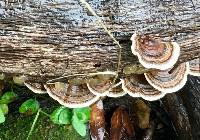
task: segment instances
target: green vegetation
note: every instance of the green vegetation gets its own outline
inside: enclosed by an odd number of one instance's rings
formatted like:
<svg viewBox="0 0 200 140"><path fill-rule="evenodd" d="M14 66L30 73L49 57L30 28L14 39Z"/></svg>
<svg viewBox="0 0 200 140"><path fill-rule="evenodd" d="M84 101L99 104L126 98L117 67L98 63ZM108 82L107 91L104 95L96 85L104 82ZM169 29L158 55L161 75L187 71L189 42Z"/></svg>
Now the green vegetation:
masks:
<svg viewBox="0 0 200 140"><path fill-rule="evenodd" d="M56 124L70 124L71 122L72 114L71 110L66 107L62 106L54 110L50 117L51 121L55 123Z"/></svg>
<svg viewBox="0 0 200 140"><path fill-rule="evenodd" d="M21 113L26 113L31 115L32 114L36 113L38 111L39 107L40 106L38 101L33 99L29 99L27 100L20 106L19 111Z"/></svg>
<svg viewBox="0 0 200 140"><path fill-rule="evenodd" d="M0 123L6 122L5 121L5 117L3 112L1 108L0 111Z"/></svg>
<svg viewBox="0 0 200 140"><path fill-rule="evenodd" d="M88 108L83 108L83 113L80 108L78 112L60 105L60 104L48 97L48 95L44 95L34 94L25 88L21 86L17 86L15 85L13 89L14 92L5 92L1 97L2 101L0 105L0 139L5 140L26 140L24 139L33 140L89 140L90 136L88 132L87 122L89 121L90 109ZM75 125L80 127L74 127L73 123ZM79 121L81 123L79 126ZM76 116L78 113L78 117Z"/></svg>
<svg viewBox="0 0 200 140"><path fill-rule="evenodd" d="M1 95L0 103L3 104L8 104L12 102L17 99L18 95L12 91L7 91L9 92L4 93L2 97Z"/></svg>
<svg viewBox="0 0 200 140"><path fill-rule="evenodd" d="M86 108L88 107L84 108L79 108L73 109L72 125L77 132L82 136L85 136L86 134L86 127L85 122L86 124L89 120L90 116L90 108Z"/></svg>
<svg viewBox="0 0 200 140"><path fill-rule="evenodd" d="M87 129L86 124L87 123L88 123L90 116L90 108L88 107L82 108L78 108L70 110L70 109L63 106L62 106L53 111L53 112L50 117L53 123L54 122L56 124L72 124L73 127L78 133L79 134L84 137L86 134Z"/></svg>

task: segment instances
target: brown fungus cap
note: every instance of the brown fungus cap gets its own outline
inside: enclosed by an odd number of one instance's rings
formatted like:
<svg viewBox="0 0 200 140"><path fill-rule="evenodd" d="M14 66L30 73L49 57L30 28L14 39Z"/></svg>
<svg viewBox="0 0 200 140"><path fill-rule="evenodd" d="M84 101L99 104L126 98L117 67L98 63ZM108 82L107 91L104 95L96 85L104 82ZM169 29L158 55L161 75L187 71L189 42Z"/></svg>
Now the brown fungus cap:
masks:
<svg viewBox="0 0 200 140"><path fill-rule="evenodd" d="M76 82L74 84L74 80L71 84L69 81L64 82L66 83L62 82L48 83L45 85L45 89L46 89L48 94L54 99L56 100L61 104L67 107L72 108L79 108L89 106L95 102L99 99L99 96L97 96L91 93L88 89L86 83L82 83Z"/></svg>
<svg viewBox="0 0 200 140"><path fill-rule="evenodd" d="M115 98L120 97L125 95L126 93L122 88L122 82L120 81L118 81L120 79L117 79L117 83L118 84L116 84L110 89L108 94L106 95L109 97L114 97Z"/></svg>
<svg viewBox="0 0 200 140"><path fill-rule="evenodd" d="M36 83L25 81L24 84L27 88L34 92L34 93L43 94L47 93L47 92L42 83Z"/></svg>
<svg viewBox="0 0 200 140"><path fill-rule="evenodd" d="M122 79L122 86L123 90L129 94L130 96L135 97L141 97L146 100L150 101L157 100L163 97L165 94L157 90L150 85L146 80L144 76L144 74L133 74L126 77L127 78Z"/></svg>
<svg viewBox="0 0 200 140"><path fill-rule="evenodd" d="M162 70L156 70L151 72L145 73L145 76L148 82L156 89L163 92L164 93L172 93L177 91L182 88L185 84L187 80L187 76L189 71L189 64L187 62L179 65L178 67L171 69L160 71Z"/></svg>
<svg viewBox="0 0 200 140"><path fill-rule="evenodd" d="M116 74L115 72L107 71L103 72L100 72L93 75L90 75L90 76L87 81L87 86L90 91L91 92L95 95L100 96L105 96L110 93L109 92L112 86L113 79L115 78Z"/></svg>
<svg viewBox="0 0 200 140"><path fill-rule="evenodd" d="M175 42L162 42L160 39L151 37L149 36L140 36L136 33L134 33L131 38L132 42L132 46L131 47L132 53L138 57L140 63L146 68L153 68L157 69L164 70L171 68L177 61L180 53L180 49L179 45Z"/></svg>
<svg viewBox="0 0 200 140"><path fill-rule="evenodd" d="M189 74L195 76L200 76L200 58L199 58L189 61L189 68L190 66L189 70Z"/></svg>

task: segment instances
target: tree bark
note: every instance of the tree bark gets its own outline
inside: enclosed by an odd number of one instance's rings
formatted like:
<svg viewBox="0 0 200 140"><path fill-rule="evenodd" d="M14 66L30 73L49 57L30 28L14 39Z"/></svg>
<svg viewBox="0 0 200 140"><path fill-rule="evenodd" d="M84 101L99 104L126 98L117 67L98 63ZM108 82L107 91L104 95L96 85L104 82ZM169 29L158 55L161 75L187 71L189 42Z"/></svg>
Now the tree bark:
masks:
<svg viewBox="0 0 200 140"><path fill-rule="evenodd" d="M55 2L46 0L42 1L34 0L30 1L22 0L6 0L0 2L0 72L15 74L26 75L36 81L45 81L51 78L79 73L87 73L108 70L116 70L118 59L118 47L108 35L96 21L95 17L77 0L62 0ZM123 69L124 66L138 63L137 58L131 52L130 45L130 36L136 31L145 34L152 34L160 37L165 41L173 40L179 43L181 47L181 54L178 64L195 58L200 57L200 7L200 2L197 0L186 0L174 1L164 0L160 1L154 0L101 0L90 0L89 3L95 11L101 18L107 27L122 46L122 59L120 68Z"/></svg>

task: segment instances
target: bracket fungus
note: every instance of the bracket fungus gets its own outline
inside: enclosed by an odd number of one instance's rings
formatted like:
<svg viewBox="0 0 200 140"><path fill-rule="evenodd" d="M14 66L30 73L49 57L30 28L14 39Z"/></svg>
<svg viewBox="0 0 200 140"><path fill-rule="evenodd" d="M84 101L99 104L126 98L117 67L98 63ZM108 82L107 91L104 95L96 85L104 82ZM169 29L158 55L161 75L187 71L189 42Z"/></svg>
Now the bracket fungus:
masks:
<svg viewBox="0 0 200 140"><path fill-rule="evenodd" d="M111 89L113 80L115 78L116 74L115 72L109 71L104 71L106 72L101 72L91 75L90 76L87 81L87 86L90 91L91 92L95 95L100 96L107 96L105 95L109 94L109 90Z"/></svg>
<svg viewBox="0 0 200 140"><path fill-rule="evenodd" d="M116 84L113 86L112 87L109 91L110 92L106 95L109 97L114 97L115 98L123 96L126 94L127 94L122 88L122 84L121 79L119 83L117 80L117 84Z"/></svg>
<svg viewBox="0 0 200 140"><path fill-rule="evenodd" d="M72 108L80 108L89 106L94 103L99 99L99 96L97 96L91 93L88 89L86 83L82 82L84 83L74 80L69 80L65 82L64 82L46 83L48 84L44 85L45 89L46 89L49 96L56 100L61 104L67 107Z"/></svg>
<svg viewBox="0 0 200 140"><path fill-rule="evenodd" d="M134 33L131 38L132 44L131 49L133 54L137 56L139 60L140 63L146 68L153 68L157 69L164 70L171 68L177 61L180 53L180 49L179 45L175 42L162 42L161 39L149 36L141 36L136 33Z"/></svg>
<svg viewBox="0 0 200 140"><path fill-rule="evenodd" d="M146 100L150 101L157 100L163 97L165 94L160 91L157 90L152 87L146 80L143 74L135 74L133 75L132 73L132 75L125 77L127 78L121 79L122 81L122 86L123 90L129 94L130 96L135 97L141 97Z"/></svg>
<svg viewBox="0 0 200 140"><path fill-rule="evenodd" d="M189 74L195 76L200 76L200 58L199 58L189 61L189 68L190 66L189 70Z"/></svg>
<svg viewBox="0 0 200 140"><path fill-rule="evenodd" d="M185 84L187 80L187 76L189 72L189 63L187 62L181 64L175 68L173 68L166 70L160 71L162 70L155 70L151 72L146 73L144 74L146 78L149 83L150 84L156 89L163 92L164 93L172 93L177 91L182 88Z"/></svg>
<svg viewBox="0 0 200 140"><path fill-rule="evenodd" d="M25 80L24 84L27 88L34 92L34 93L43 94L47 93L47 92L44 87L43 84L39 83L34 83L26 81Z"/></svg>

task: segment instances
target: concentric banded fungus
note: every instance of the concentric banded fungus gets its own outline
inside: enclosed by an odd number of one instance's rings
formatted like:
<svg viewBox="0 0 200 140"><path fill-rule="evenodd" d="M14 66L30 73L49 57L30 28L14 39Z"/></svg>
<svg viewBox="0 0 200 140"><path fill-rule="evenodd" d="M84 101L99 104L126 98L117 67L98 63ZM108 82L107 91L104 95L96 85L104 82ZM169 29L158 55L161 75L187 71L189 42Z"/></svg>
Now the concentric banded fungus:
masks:
<svg viewBox="0 0 200 140"><path fill-rule="evenodd" d="M177 61L180 53L180 49L179 45L175 42L163 42L159 39L154 38L149 36L143 36L145 37L140 36L135 33L136 34L133 34L131 38L132 42L132 46L131 47L132 53L138 57L139 61L144 67L149 68L153 68L157 69L164 70L171 68Z"/></svg>
<svg viewBox="0 0 200 140"><path fill-rule="evenodd" d="M75 80L76 81L70 80L72 81L68 80L66 83L60 82L53 83L49 83L44 86L47 91L47 92L52 98L56 100L61 104L67 107L72 108L79 108L89 106L95 102L99 99L99 96L97 96L91 93L88 89L86 83L80 83Z"/></svg>
<svg viewBox="0 0 200 140"><path fill-rule="evenodd" d="M89 76L91 77L87 80L87 84L89 91L98 96L105 96L110 93L109 92L109 91L112 85L113 79L115 78L116 74L115 72L107 71L105 72L100 72L96 74L92 75Z"/></svg>
<svg viewBox="0 0 200 140"><path fill-rule="evenodd" d="M39 83L32 83L27 81L23 83L25 84L24 85L28 88L35 93L37 93L42 94L47 93L47 92L44 87L43 84Z"/></svg>
<svg viewBox="0 0 200 140"><path fill-rule="evenodd" d="M123 90L129 94L130 96L135 97L141 97L146 100L150 101L157 100L163 97L165 94L153 88L146 80L143 74L139 75L135 74L136 75L132 75L125 77L127 78L122 79L122 86Z"/></svg>
<svg viewBox="0 0 200 140"><path fill-rule="evenodd" d="M108 94L106 95L109 97L114 97L114 98L123 96L127 93L122 89L122 82L121 81L116 84L110 89Z"/></svg>
<svg viewBox="0 0 200 140"><path fill-rule="evenodd" d="M200 76L200 58L199 58L189 61L189 68L190 66L189 74L195 76Z"/></svg>
<svg viewBox="0 0 200 140"><path fill-rule="evenodd" d="M147 73L145 73L145 76L147 80L152 86L158 90L163 92L166 93L170 93L175 92L182 88L185 84L187 80L187 76L189 71L189 63L186 62L181 64L177 67L172 69L165 70L163 71L157 70Z"/></svg>

